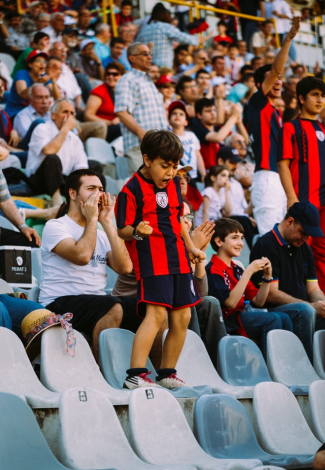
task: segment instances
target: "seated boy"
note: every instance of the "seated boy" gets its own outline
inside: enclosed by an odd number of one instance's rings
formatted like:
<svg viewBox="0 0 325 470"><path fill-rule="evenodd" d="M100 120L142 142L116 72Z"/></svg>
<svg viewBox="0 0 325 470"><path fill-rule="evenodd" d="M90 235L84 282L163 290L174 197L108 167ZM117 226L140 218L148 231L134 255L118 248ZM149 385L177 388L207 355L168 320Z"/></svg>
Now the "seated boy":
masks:
<svg viewBox="0 0 325 470"><path fill-rule="evenodd" d="M160 385L170 389L186 384L177 377L175 367L183 346L190 317L190 307L201 301L192 277L190 262L199 262L205 260L205 253L195 247L189 235L183 217L183 205L179 180L176 175L179 162L183 155L183 147L178 137L170 131L160 130L150 130L145 135L140 146L144 163L127 183L119 194L117 202L116 217L119 236L124 239L132 261L138 284L137 289L137 300L138 316L145 317L137 331L133 345L130 368L126 371L128 375L124 384L125 388L134 389L139 387ZM169 316L169 330L163 347L161 367L157 370L158 376L155 383L147 377L148 373L146 363L151 347L163 321L166 317L166 310Z"/></svg>
<svg viewBox="0 0 325 470"><path fill-rule="evenodd" d="M216 221L214 236L211 241L211 246L218 253L212 256L210 263L206 266L209 288L209 294L217 298L221 303L227 332L231 334L239 334L254 339L261 338L261 347L264 358L266 358L266 337L268 332L274 329L283 329L293 332L293 327L290 318L287 314L280 312L268 312L256 310L244 310L244 301L248 300L256 307L263 307L269 291L269 285L272 280L272 267L270 261L264 257L253 262L244 270L233 262L233 257L239 257L243 246L244 230L240 223L235 220L224 218ZM253 274L258 271L263 271L262 283L259 289L254 286L250 279Z"/></svg>

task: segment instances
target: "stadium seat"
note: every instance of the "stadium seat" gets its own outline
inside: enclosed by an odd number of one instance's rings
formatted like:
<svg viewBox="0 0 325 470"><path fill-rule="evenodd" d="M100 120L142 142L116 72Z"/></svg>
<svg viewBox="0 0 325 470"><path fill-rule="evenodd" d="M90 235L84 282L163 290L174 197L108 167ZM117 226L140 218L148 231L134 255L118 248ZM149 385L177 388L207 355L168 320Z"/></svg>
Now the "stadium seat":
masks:
<svg viewBox="0 0 325 470"><path fill-rule="evenodd" d="M253 427L244 407L239 401L225 394L206 395L197 399L194 412L194 432L197 439L204 451L215 458L226 459L232 458L245 459L257 458L261 460L264 465L274 465L288 469L307 468L311 466L313 459L310 455L303 456L289 455L273 455L265 452L258 443Z"/></svg>
<svg viewBox="0 0 325 470"><path fill-rule="evenodd" d="M24 288L13 286L13 291L16 292L21 292L25 294L29 300L36 302L38 302L39 295L40 289L38 285L35 285L29 289L28 288Z"/></svg>
<svg viewBox="0 0 325 470"><path fill-rule="evenodd" d="M59 394L48 390L40 383L35 373L27 355L23 344L16 334L7 328L0 327L0 392L11 393L24 396L29 404L34 408L58 408Z"/></svg>
<svg viewBox="0 0 325 470"><path fill-rule="evenodd" d="M105 378L110 385L116 389L122 389L124 381L126 377L126 371L130 366L130 361L134 337L134 333L128 330L111 328L101 332L99 338L100 360L101 369ZM212 393L211 387L202 386L200 387L179 387L170 391L175 397L180 398L197 397L206 394ZM151 372L150 378L155 382L156 372L149 358L146 364L147 369Z"/></svg>
<svg viewBox="0 0 325 470"><path fill-rule="evenodd" d="M9 73L10 74L11 74L16 63L15 59L10 55L5 53L0 53L0 62L2 62L7 66Z"/></svg>
<svg viewBox="0 0 325 470"><path fill-rule="evenodd" d="M106 185L106 192L109 192L111 196L116 196L118 195L120 191L122 186L114 179L112 177L105 175Z"/></svg>
<svg viewBox="0 0 325 470"><path fill-rule="evenodd" d="M131 447L125 435L113 406L106 395L100 392L93 390L80 391L79 389L71 389L63 393L60 401L59 420L60 424L59 439L59 453L61 462L70 468L102 468L115 467L119 470L173 470L162 465L154 466L140 460ZM178 465L174 470L195 470L195 467Z"/></svg>
<svg viewBox="0 0 325 470"><path fill-rule="evenodd" d="M0 464L1 470L67 470L67 468L57 461L49 447L37 423L35 416L23 397L8 393L0 393Z"/></svg>
<svg viewBox="0 0 325 470"><path fill-rule="evenodd" d="M127 404L131 392L127 390L117 390L113 388L107 383L102 375L85 338L78 332L74 330L76 340L75 357L72 357L66 353L66 333L64 329L60 328L49 328L42 334L41 359L41 381L49 390L61 392L74 387L90 388L106 393L113 404Z"/></svg>
<svg viewBox="0 0 325 470"><path fill-rule="evenodd" d="M325 443L325 381L322 380L314 382L310 385L309 392L309 404L311 423L311 428L316 437L322 442Z"/></svg>
<svg viewBox="0 0 325 470"><path fill-rule="evenodd" d="M9 230L13 230L14 231L19 232L19 229L12 224L6 217L2 216L0 216L0 228L4 228Z"/></svg>
<svg viewBox="0 0 325 470"><path fill-rule="evenodd" d="M259 443L264 450L272 454L276 454L295 455L300 454L312 456L320 447L322 443L318 441L309 428L296 399L290 390L283 384L271 382L264 382L256 385L254 389L253 406L253 411L256 428L255 428Z"/></svg>
<svg viewBox="0 0 325 470"><path fill-rule="evenodd" d="M108 266L106 266L107 279L107 283L105 288L105 292L110 295L115 284L118 274L112 269Z"/></svg>
<svg viewBox="0 0 325 470"><path fill-rule="evenodd" d="M152 464L171 464L193 465L202 470L211 470L252 469L261 464L261 460L255 459L236 460L216 459L205 453L196 440L183 413L180 405L174 397L163 388L138 388L131 393L129 404L129 440L134 450L142 460Z"/></svg>
<svg viewBox="0 0 325 470"><path fill-rule="evenodd" d="M123 180L129 177L128 162L127 158L123 156L118 156L116 159L115 163L116 167L116 175L117 179Z"/></svg>
<svg viewBox="0 0 325 470"><path fill-rule="evenodd" d="M6 281L0 278L0 294L5 294L12 293L14 292L13 287L6 282Z"/></svg>
<svg viewBox="0 0 325 470"><path fill-rule="evenodd" d="M235 398L252 398L253 394L253 387L249 386L241 387L230 385L223 381L217 372L211 361L204 344L200 337L195 333L189 330L188 329L185 343L176 367L178 376L183 380L193 386L209 385L214 393L224 393L232 396ZM167 331L165 331L164 338L166 337Z"/></svg>
<svg viewBox="0 0 325 470"><path fill-rule="evenodd" d="M267 336L267 366L272 380L283 384L290 388L293 393L299 394L299 388L302 394L308 393L309 386L312 382L321 379L316 373L309 360L302 344L298 337L293 333L283 330L271 330Z"/></svg>
<svg viewBox="0 0 325 470"><path fill-rule="evenodd" d="M218 372L224 381L231 385L240 386L253 386L261 382L269 382L271 379L265 361L259 348L252 340L242 336L225 336L219 341L218 348L218 359L217 368Z"/></svg>
<svg viewBox="0 0 325 470"><path fill-rule="evenodd" d="M31 251L32 270L32 274L37 280L39 285L42 279L42 267L41 252L41 248L32 248Z"/></svg>
<svg viewBox="0 0 325 470"><path fill-rule="evenodd" d="M325 330L320 330L315 332L314 336L313 353L313 362L314 368L317 374L323 379L325 379Z"/></svg>
<svg viewBox="0 0 325 470"><path fill-rule="evenodd" d="M85 144L88 157L97 161L104 165L115 164L115 156L111 146L106 140L100 138L92 137L88 138Z"/></svg>

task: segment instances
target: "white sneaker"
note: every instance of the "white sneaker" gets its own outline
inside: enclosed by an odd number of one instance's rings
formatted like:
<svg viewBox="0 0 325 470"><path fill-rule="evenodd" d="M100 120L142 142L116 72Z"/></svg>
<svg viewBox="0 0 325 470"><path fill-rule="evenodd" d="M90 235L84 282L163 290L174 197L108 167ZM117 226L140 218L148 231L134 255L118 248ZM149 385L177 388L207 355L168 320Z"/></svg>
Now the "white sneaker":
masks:
<svg viewBox="0 0 325 470"><path fill-rule="evenodd" d="M152 372L148 372L146 373L142 373L136 376L134 376L127 378L126 379L124 383L123 388L129 389L133 390L142 387L158 387L160 386L147 377Z"/></svg>
<svg viewBox="0 0 325 470"><path fill-rule="evenodd" d="M177 377L177 375L172 373L170 376L159 381L156 383L163 387L169 389L173 389L179 387L185 387L183 386L189 387L193 387Z"/></svg>

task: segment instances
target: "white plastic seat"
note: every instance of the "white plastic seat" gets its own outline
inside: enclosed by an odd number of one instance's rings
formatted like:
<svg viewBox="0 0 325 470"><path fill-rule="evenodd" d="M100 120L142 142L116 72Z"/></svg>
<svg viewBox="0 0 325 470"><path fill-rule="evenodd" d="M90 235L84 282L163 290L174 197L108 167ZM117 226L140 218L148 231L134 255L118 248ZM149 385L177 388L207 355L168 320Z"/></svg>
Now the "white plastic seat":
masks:
<svg viewBox="0 0 325 470"><path fill-rule="evenodd" d="M7 67L10 74L11 74L16 63L15 59L10 55L5 53L0 53L0 61L6 64Z"/></svg>
<svg viewBox="0 0 325 470"><path fill-rule="evenodd" d="M93 468L104 468L113 467L119 470L195 470L194 466L186 466L168 467L161 465L154 466L144 462L134 453L125 435L113 406L106 395L94 390L88 390L70 389L62 394L60 402L59 419L60 424L59 439L59 451L60 459L67 467L76 469Z"/></svg>
<svg viewBox="0 0 325 470"><path fill-rule="evenodd" d="M32 248L31 251L32 272L32 275L37 279L37 283L40 284L42 279L42 267L41 252L41 248Z"/></svg>
<svg viewBox="0 0 325 470"><path fill-rule="evenodd" d="M114 179L110 176L105 175L106 185L106 192L109 192L111 196L117 196L119 193L121 189L121 185L119 185L119 182Z"/></svg>
<svg viewBox="0 0 325 470"><path fill-rule="evenodd" d="M92 137L88 138L85 144L88 157L97 161L105 165L111 164L115 164L115 156L111 146L106 140L100 138Z"/></svg>
<svg viewBox="0 0 325 470"><path fill-rule="evenodd" d="M261 461L257 459L217 459L205 453L196 440L188 424L180 405L174 397L162 388L139 388L132 392L129 403L129 439L133 448L141 459L152 464L181 464L185 465L190 464L196 466L199 470L248 469L261 465Z"/></svg>
<svg viewBox="0 0 325 470"><path fill-rule="evenodd" d="M119 275L108 266L106 266L107 280L105 291L109 295L112 291L118 276Z"/></svg>
<svg viewBox="0 0 325 470"><path fill-rule="evenodd" d="M271 330L267 336L267 364L271 378L276 382L282 383L293 390L292 387L302 388L300 389L307 391L311 383L320 379L310 362L308 357L302 344L298 337L293 333L283 330Z"/></svg>
<svg viewBox="0 0 325 470"><path fill-rule="evenodd" d="M115 163L116 165L116 175L117 179L119 179L124 180L124 179L129 177L128 161L126 157L122 156L118 156Z"/></svg>
<svg viewBox="0 0 325 470"><path fill-rule="evenodd" d="M60 328L51 328L44 331L41 340L41 381L49 390L61 392L74 387L90 388L106 393L113 404L127 404L131 392L127 390L116 390L107 383L102 375L86 340L78 331L74 330L76 340L75 357L72 357L66 353L66 333L64 329Z"/></svg>
<svg viewBox="0 0 325 470"><path fill-rule="evenodd" d="M101 332L99 338L100 363L103 374L108 383L113 387L117 389L122 389L124 381L126 377L126 371L130 366L131 354L135 335L130 331L119 328L110 328ZM168 392L179 398L197 397L203 395L212 393L211 387L206 386L201 387L179 387ZM147 358L146 367L151 374L151 380L155 381L156 372L149 358Z"/></svg>
<svg viewBox="0 0 325 470"><path fill-rule="evenodd" d="M323 379L325 379L325 330L320 330L315 332L314 336L313 353L313 363L315 370L319 376Z"/></svg>
<svg viewBox="0 0 325 470"><path fill-rule="evenodd" d="M213 393L224 393L234 397L235 398L252 398L253 394L253 386L236 386L230 385L223 381L217 372L208 354L204 344L200 337L192 331L188 329L185 343L182 350L180 357L176 366L178 376L183 380L193 386L199 386L206 385L212 388ZM167 331L164 332L164 340L166 336Z"/></svg>
<svg viewBox="0 0 325 470"><path fill-rule="evenodd" d="M274 454L299 454L312 455L319 449L322 443L313 435L303 415L296 399L290 390L283 384L271 382L264 382L256 385L254 389L253 406L253 410L256 426L255 430L260 444L265 451Z"/></svg>
<svg viewBox="0 0 325 470"><path fill-rule="evenodd" d="M14 291L11 285L10 286L7 282L0 278L0 294L4 294L13 293Z"/></svg>
<svg viewBox="0 0 325 470"><path fill-rule="evenodd" d="M10 393L25 396L29 404L34 408L58 408L59 399L60 395L45 388L38 379L29 360L24 347L21 341L15 333L8 329L0 327L0 392Z"/></svg>
<svg viewBox="0 0 325 470"><path fill-rule="evenodd" d="M309 394L309 404L311 423L311 428L316 437L322 442L325 443L325 381L322 380L314 382L310 385Z"/></svg>
<svg viewBox="0 0 325 470"><path fill-rule="evenodd" d="M12 224L6 217L2 216L0 216L0 227L3 228L14 231L19 232L19 229Z"/></svg>
<svg viewBox="0 0 325 470"><path fill-rule="evenodd" d="M49 447L37 423L35 416L23 397L7 393L0 393L0 466L1 470L68 470L57 461Z"/></svg>

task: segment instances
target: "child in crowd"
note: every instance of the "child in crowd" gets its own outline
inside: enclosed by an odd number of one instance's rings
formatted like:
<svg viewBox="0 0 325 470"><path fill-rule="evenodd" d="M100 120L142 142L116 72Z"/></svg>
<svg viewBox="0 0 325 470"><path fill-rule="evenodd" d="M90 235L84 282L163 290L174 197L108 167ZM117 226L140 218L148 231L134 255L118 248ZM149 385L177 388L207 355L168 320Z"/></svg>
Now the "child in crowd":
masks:
<svg viewBox="0 0 325 470"><path fill-rule="evenodd" d="M121 11L115 15L116 22L117 26L120 26L128 22L133 22L134 20L134 16L132 16L132 0L122 0L121 5Z"/></svg>
<svg viewBox="0 0 325 470"><path fill-rule="evenodd" d="M200 150L200 142L194 133L190 131L186 131L185 129L188 124L189 118L187 112L185 103L180 100L171 103L168 109L169 124L182 143L184 150L184 154L181 160L181 164L185 166L191 166L193 169L188 173L192 179L198 179L198 171L202 179L205 177L206 173L204 162Z"/></svg>
<svg viewBox="0 0 325 470"><path fill-rule="evenodd" d="M217 298L221 304L227 331L231 334L238 334L255 339L261 337L262 341L261 350L266 359L266 337L268 332L274 329L283 329L293 332L293 327L290 318L287 314L280 312L269 312L256 309L250 310L245 309L244 300L250 301L257 307L263 307L268 295L270 284L273 280L272 275L272 267L270 261L265 257L254 261L244 270L233 262L233 258L239 257L243 246L244 230L240 223L234 220L225 218L216 221L215 232L210 244L217 254L213 255L206 269L209 287L209 294ZM262 283L259 289L254 286L250 279L253 274L259 271L263 271Z"/></svg>
<svg viewBox="0 0 325 470"><path fill-rule="evenodd" d="M226 42L231 44L233 41L231 37L227 35L227 25L225 21L221 20L220 20L217 25L218 35L213 38L213 41L217 42Z"/></svg>
<svg viewBox="0 0 325 470"><path fill-rule="evenodd" d="M198 210L196 218L196 224L199 225L206 220L216 220L220 218L224 215L226 216L231 213L231 202L229 194L230 186L229 179L230 173L228 168L223 165L216 165L211 167L209 172L205 178L205 188L201 194L203 197L203 203Z"/></svg>
<svg viewBox="0 0 325 470"><path fill-rule="evenodd" d="M145 135L140 146L144 163L123 188L118 197L116 213L116 217L119 236L124 239L132 261L138 284L137 295L137 314L144 318L136 334L133 345L130 368L126 371L128 375L124 383L124 388L133 389L144 386L162 386L170 389L187 385L177 377L175 367L183 346L190 317L190 307L196 305L201 300L193 281L190 262L202 262L205 258L205 253L195 247L188 233L183 217L183 205L179 180L176 175L179 162L183 156L183 147L178 137L170 131L160 130L150 130ZM169 315L169 330L163 347L161 367L157 371L158 376L155 383L147 377L148 373L146 362L152 345L162 323L166 317L166 311Z"/></svg>

